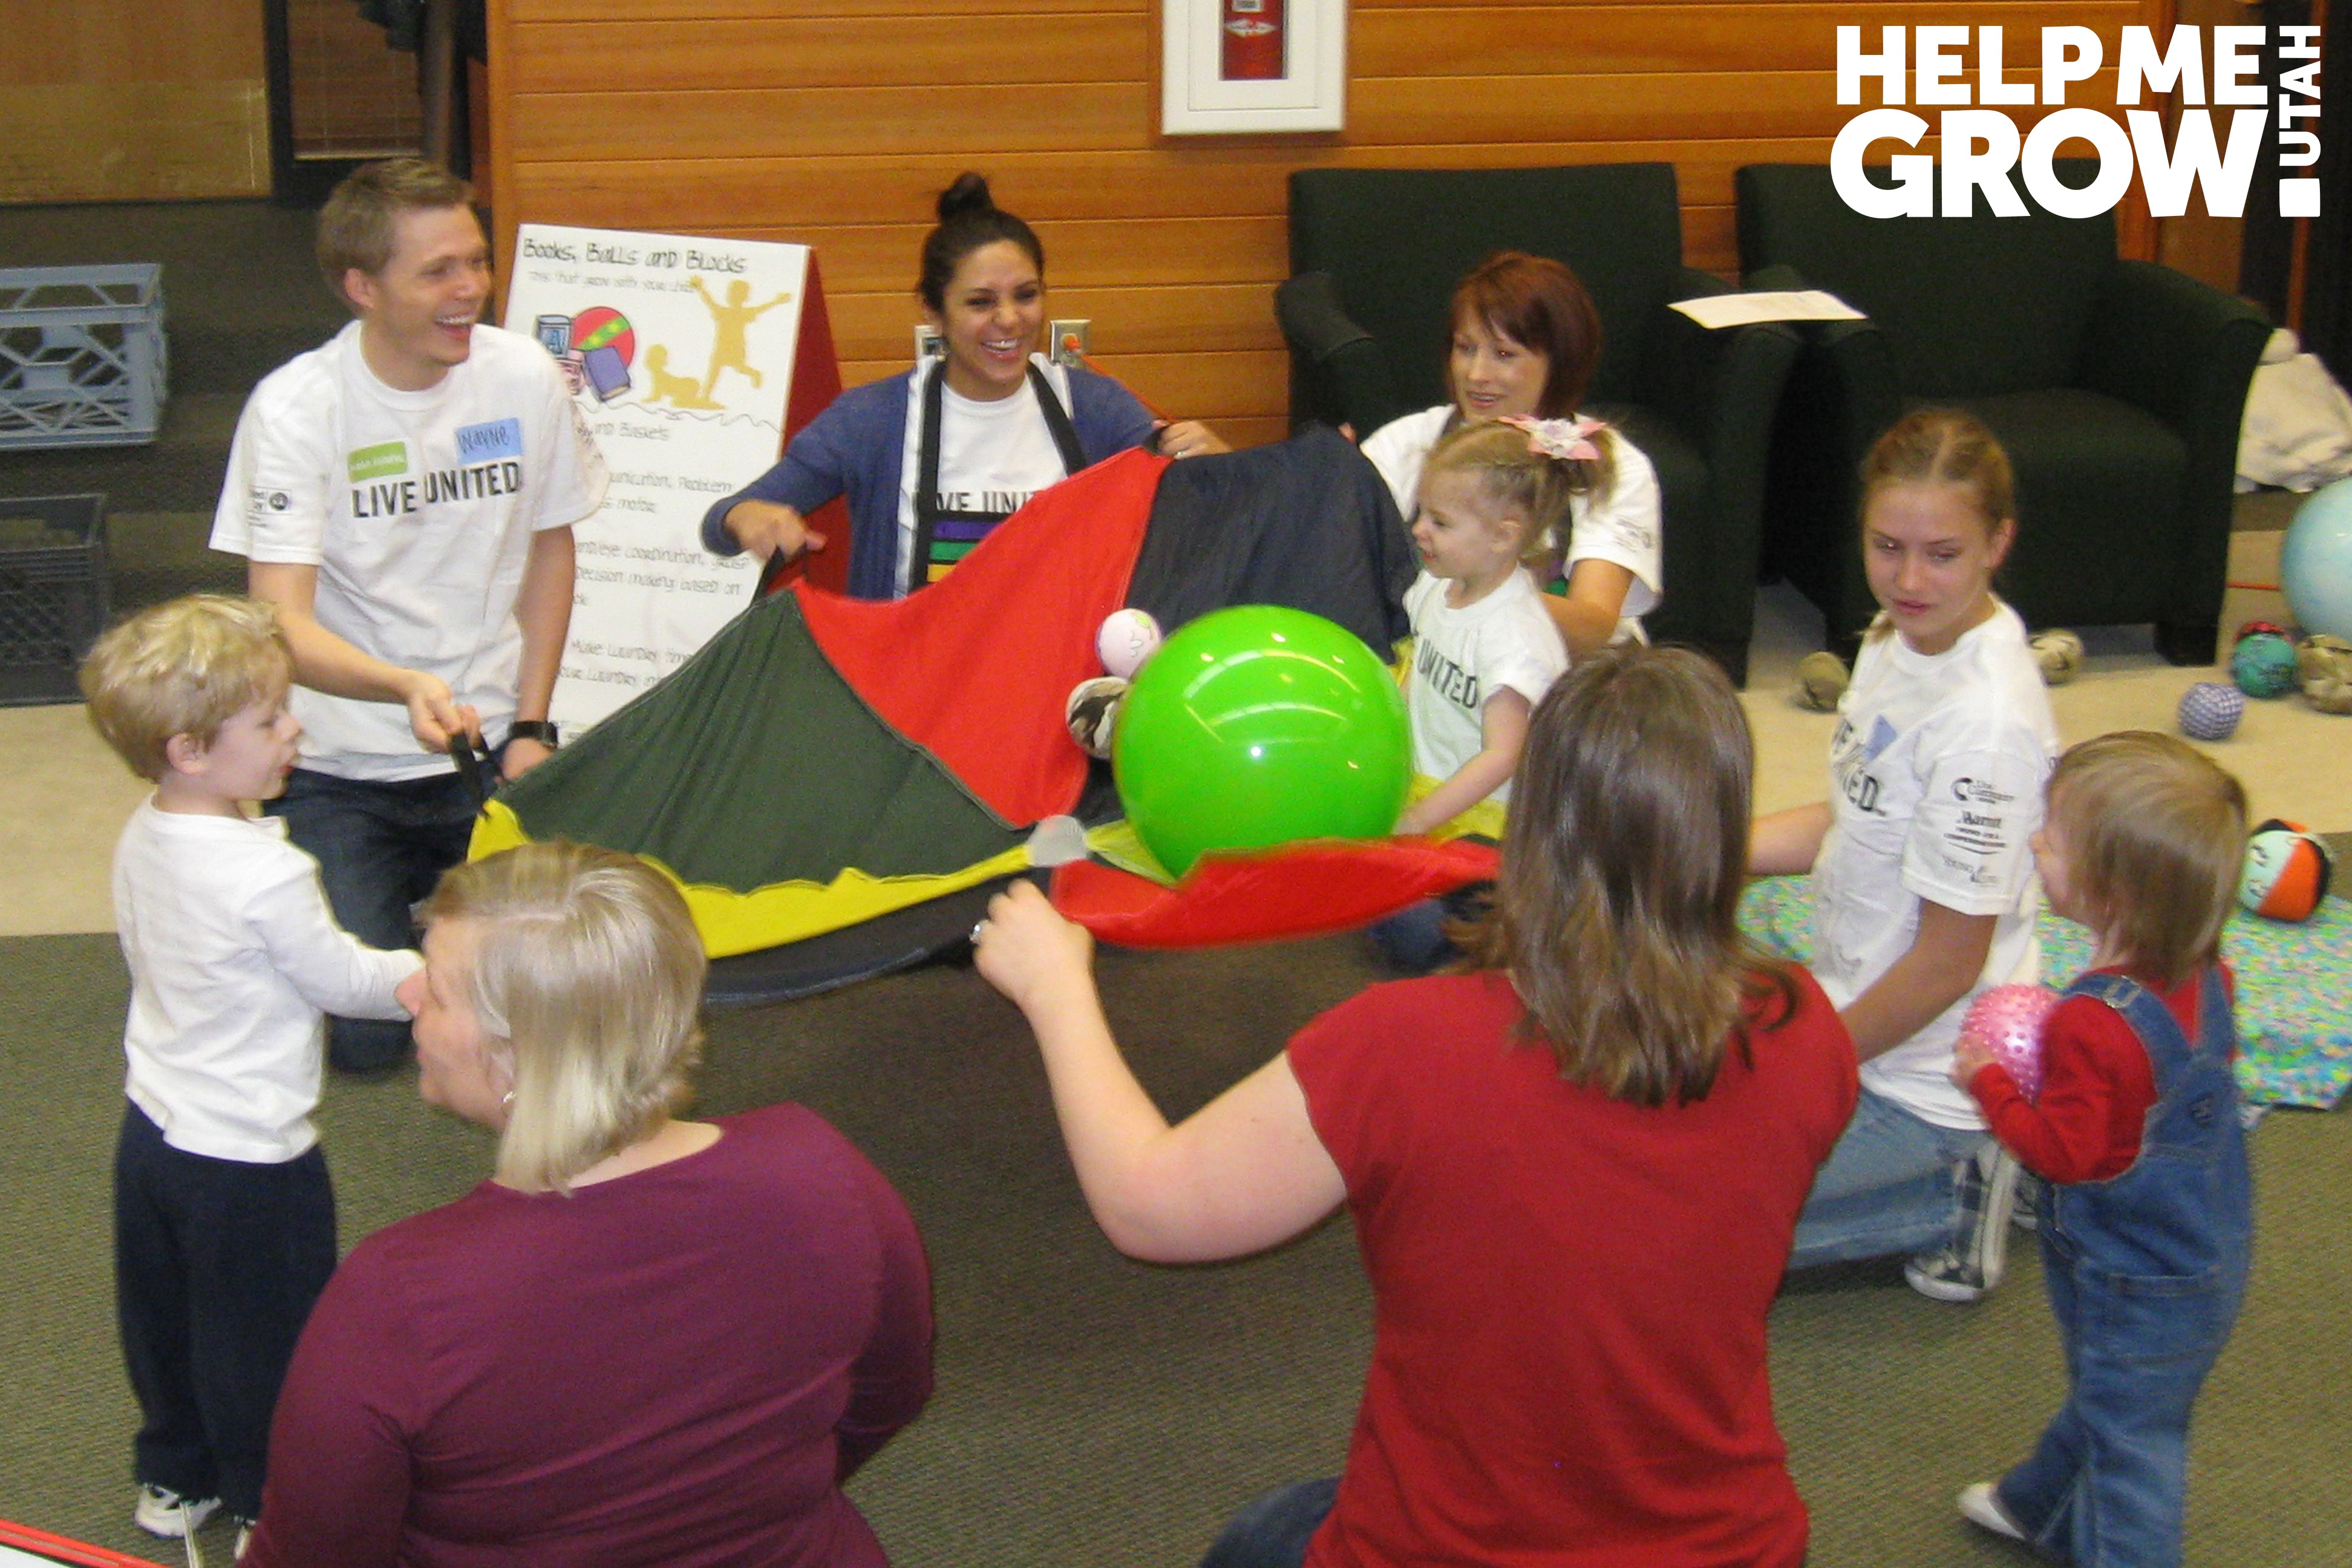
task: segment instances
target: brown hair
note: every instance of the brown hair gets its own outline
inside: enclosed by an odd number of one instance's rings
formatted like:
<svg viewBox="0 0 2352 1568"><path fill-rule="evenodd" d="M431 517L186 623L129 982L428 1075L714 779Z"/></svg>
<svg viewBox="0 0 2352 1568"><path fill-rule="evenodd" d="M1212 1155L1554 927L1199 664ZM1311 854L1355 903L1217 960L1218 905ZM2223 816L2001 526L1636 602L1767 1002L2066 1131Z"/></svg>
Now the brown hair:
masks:
<svg viewBox="0 0 2352 1568"><path fill-rule="evenodd" d="M2242 871L2248 833L2246 795L2238 780L2188 743L2166 733L2142 731L2108 734L2077 744L2063 754L2048 784L2049 821L2062 839L2072 890L2087 923L2125 966L2172 988L2216 961L2222 931Z"/></svg>
<svg viewBox="0 0 2352 1568"><path fill-rule="evenodd" d="M366 163L352 171L335 188L320 213L316 248L319 263L332 293L348 304L343 280L346 271L355 268L371 275L381 272L393 256L399 216L405 212L471 205L474 194L471 184L439 166L414 158L394 158Z"/></svg>
<svg viewBox="0 0 2352 1568"><path fill-rule="evenodd" d="M935 312L944 312L947 290L961 262L973 251L997 242L1011 242L1024 251L1036 269L1042 288L1045 268L1042 246L1027 222L995 206L985 177L967 170L937 199L938 225L927 236L922 247L917 294Z"/></svg>
<svg viewBox="0 0 2352 1568"><path fill-rule="evenodd" d="M281 692L291 683L292 654L270 604L227 595L196 594L149 607L113 627L99 639L80 668L79 680L92 726L136 773L153 781L170 772L168 743L184 734L208 750L226 723L236 714Z"/></svg>
<svg viewBox="0 0 2352 1568"><path fill-rule="evenodd" d="M1580 660L1536 709L1516 776L1495 905L1469 935L1475 963L1507 971L1527 1009L1522 1029L1549 1042L1564 1079L1642 1106L1701 1100L1710 1091L1727 1047L1736 1040L1745 1058L1749 1008L1776 995L1783 1017L1797 997L1787 970L1742 934L1736 917L1746 879L1753 750L1745 713L1724 675L1698 654L1632 644L1610 646Z"/></svg>
<svg viewBox="0 0 2352 1568"><path fill-rule="evenodd" d="M467 921L478 927L466 989L476 1017L515 1086L497 1163L499 1182L524 1191L566 1190L572 1177L652 1133L688 1100L688 1074L700 1059L700 999L709 963L685 900L674 882L640 858L616 851L555 840L527 845L450 869L424 908L424 922Z"/></svg>
<svg viewBox="0 0 2352 1568"><path fill-rule="evenodd" d="M1603 350L1602 329L1598 311L1586 289L1571 270L1559 261L1507 249L1492 255L1464 277L1454 294L1448 321L1454 331L1471 320L1547 357L1547 381L1536 412L1545 417L1564 417L1579 410Z"/></svg>

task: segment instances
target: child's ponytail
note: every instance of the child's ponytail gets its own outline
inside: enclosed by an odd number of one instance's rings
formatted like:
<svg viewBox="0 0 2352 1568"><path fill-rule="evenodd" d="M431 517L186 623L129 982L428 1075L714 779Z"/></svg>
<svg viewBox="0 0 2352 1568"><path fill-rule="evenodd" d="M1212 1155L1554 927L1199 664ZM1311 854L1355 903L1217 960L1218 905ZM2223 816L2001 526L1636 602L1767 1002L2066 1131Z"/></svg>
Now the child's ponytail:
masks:
<svg viewBox="0 0 2352 1568"><path fill-rule="evenodd" d="M1493 422L1458 426L1441 439L1423 464L1423 481L1446 472L1475 473L1489 498L1524 519L1528 528L1521 559L1531 567L1554 561L1566 547L1573 497L1607 489L1614 475L1612 434L1601 422L1585 418L1534 419L1514 416Z"/></svg>

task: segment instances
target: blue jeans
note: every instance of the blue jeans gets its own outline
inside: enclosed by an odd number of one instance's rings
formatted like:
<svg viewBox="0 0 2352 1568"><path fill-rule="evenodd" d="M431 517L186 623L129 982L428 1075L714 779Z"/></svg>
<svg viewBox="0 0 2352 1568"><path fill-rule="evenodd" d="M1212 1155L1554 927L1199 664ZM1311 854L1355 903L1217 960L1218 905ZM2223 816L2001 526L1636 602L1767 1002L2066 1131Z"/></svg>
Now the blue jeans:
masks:
<svg viewBox="0 0 2352 1568"><path fill-rule="evenodd" d="M324 890L336 921L352 934L377 948L400 949L416 945L412 907L431 893L445 870L465 859L478 807L456 773L394 782L356 781L298 768L280 798L265 804L265 812L287 821L289 840L319 860ZM327 1058L338 1070L364 1073L386 1069L405 1061L411 1050L409 1024L405 1021L329 1017Z"/></svg>
<svg viewBox="0 0 2352 1568"><path fill-rule="evenodd" d="M1332 1510L1339 1484L1337 1477L1293 1483L1263 1495L1235 1515L1202 1561L1201 1568L1301 1568L1310 1540Z"/></svg>
<svg viewBox="0 0 2352 1568"><path fill-rule="evenodd" d="M2171 1568L2181 1562L2189 1428L2195 1400L2231 1330L2243 1295L2252 1236L2250 1184L2231 1059L2234 1032L2220 973L2206 974L2199 1038L2191 1044L2159 1001L2120 975L2086 974L2069 992L2095 994L2122 1013L2147 1049L2158 1089L2134 1165L2111 1180L2053 1186L2039 1226L2048 1289L2069 1375L2068 1397L2029 1458L1996 1485L2003 1510L2042 1551L2083 1568Z"/></svg>
<svg viewBox="0 0 2352 1568"><path fill-rule="evenodd" d="M1852 1120L1819 1173L1799 1218L1790 1262L1793 1268L1931 1250L1954 1239L1959 1221L1954 1170L1985 1145L1987 1133L1937 1127L1864 1088Z"/></svg>
<svg viewBox="0 0 2352 1568"><path fill-rule="evenodd" d="M1430 973L1462 955L1445 928L1452 921L1475 920L1487 907L1493 896L1494 883L1481 880L1436 898L1425 899L1369 927L1370 935L1384 962L1397 973L1414 976Z"/></svg>

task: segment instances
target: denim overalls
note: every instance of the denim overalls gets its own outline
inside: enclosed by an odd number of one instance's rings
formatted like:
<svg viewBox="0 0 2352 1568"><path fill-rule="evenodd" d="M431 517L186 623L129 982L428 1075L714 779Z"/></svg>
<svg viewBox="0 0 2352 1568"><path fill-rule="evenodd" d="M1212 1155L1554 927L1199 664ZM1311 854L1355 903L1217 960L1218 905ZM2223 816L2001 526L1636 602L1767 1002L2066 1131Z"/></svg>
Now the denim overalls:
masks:
<svg viewBox="0 0 2352 1568"><path fill-rule="evenodd" d="M2110 1005L2132 1026L2148 1054L2158 1098L2145 1120L2140 1152L2130 1168L2107 1181L2053 1185L2040 1225L2046 1280L2068 1369L2071 1392L2031 1457L1997 1484L1999 1504L2035 1545L2082 1568L2155 1568L2181 1562L2189 1419L2200 1385L2227 1340L2242 1301L2252 1245L2251 1184L2231 1064L2234 1026L2222 974L2214 967L2201 976L2199 1039L2192 1045L2158 997L2123 975L2086 973L2067 990Z"/></svg>

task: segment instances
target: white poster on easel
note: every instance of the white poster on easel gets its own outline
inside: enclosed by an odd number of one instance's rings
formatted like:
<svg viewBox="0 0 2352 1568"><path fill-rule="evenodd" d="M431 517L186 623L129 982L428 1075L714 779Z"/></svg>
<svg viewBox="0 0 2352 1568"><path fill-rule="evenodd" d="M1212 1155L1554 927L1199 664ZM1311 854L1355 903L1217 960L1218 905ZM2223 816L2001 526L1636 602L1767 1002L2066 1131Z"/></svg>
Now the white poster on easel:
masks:
<svg viewBox="0 0 2352 1568"><path fill-rule="evenodd" d="M698 529L706 509L772 465L782 442L811 266L807 247L538 225L520 229L505 318L507 329L534 335L559 359L611 473L606 500L595 516L575 526L576 597L551 715L568 731L594 723L682 663L752 598L760 564L747 553L721 559L702 548Z"/></svg>

